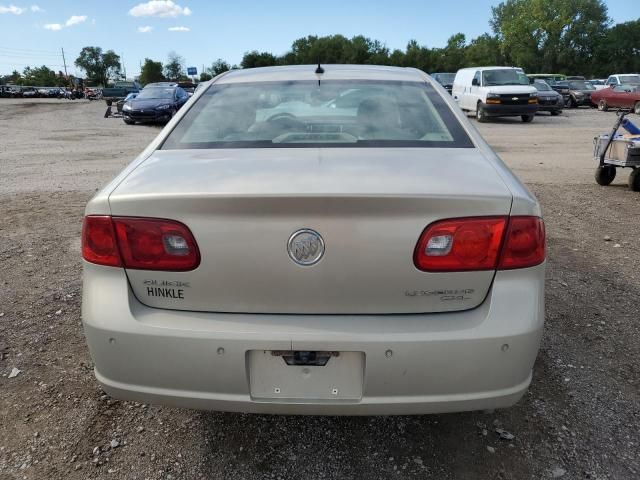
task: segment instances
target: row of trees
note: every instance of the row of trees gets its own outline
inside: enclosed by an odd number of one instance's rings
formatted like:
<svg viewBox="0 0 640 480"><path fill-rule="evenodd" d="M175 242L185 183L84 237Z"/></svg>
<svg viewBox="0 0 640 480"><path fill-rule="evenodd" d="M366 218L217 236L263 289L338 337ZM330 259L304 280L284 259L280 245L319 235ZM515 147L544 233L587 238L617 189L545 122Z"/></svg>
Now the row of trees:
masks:
<svg viewBox="0 0 640 480"><path fill-rule="evenodd" d="M56 87L68 86L69 80L62 71L56 72L44 65L40 67L26 67L22 73L16 70L13 71L11 75L0 77L0 84L10 84L34 86L58 86Z"/></svg>
<svg viewBox="0 0 640 480"><path fill-rule="evenodd" d="M144 84L168 80L171 81L190 80L185 74L185 63L184 58L174 52L171 52L166 63L146 58L141 68L140 83ZM206 81L223 72L235 68L239 68L236 65L232 66L223 60L219 59L214 62L201 73L199 77L200 81Z"/></svg>
<svg viewBox="0 0 640 480"><path fill-rule="evenodd" d="M612 25L603 0L507 0L492 8L491 24L492 33L486 33L470 41L461 33L452 35L444 48L431 48L420 45L414 40L409 41L405 50L390 50L381 42L362 36L356 36L350 39L340 35L320 37L310 36L294 41L290 51L280 56L267 52L251 51L244 55L240 66L247 68L275 65L312 64L320 60L325 63L375 64L416 67L427 72L445 71L454 72L465 66L494 65L517 65L532 73L563 73L602 77L614 72L640 72L640 20Z"/></svg>
<svg viewBox="0 0 640 480"><path fill-rule="evenodd" d="M101 47L84 47L75 61L75 65L86 73L86 84L91 85L106 85L112 81L121 78L122 67L119 55L112 50L103 51ZM73 77L68 77L61 72L56 73L44 65L40 67L26 67L21 74L15 69L11 75L0 77L0 83L10 83L19 85L40 86L68 86Z"/></svg>

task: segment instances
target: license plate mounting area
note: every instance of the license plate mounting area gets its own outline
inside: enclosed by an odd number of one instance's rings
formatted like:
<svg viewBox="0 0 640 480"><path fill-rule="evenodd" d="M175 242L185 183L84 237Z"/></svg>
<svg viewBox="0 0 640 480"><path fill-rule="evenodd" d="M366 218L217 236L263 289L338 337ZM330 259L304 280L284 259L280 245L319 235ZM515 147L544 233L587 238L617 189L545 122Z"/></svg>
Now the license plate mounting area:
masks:
<svg viewBox="0 0 640 480"><path fill-rule="evenodd" d="M249 381L251 397L256 400L307 401L356 401L361 399L364 374L365 356L363 352L307 351L280 351L254 350L248 352Z"/></svg>

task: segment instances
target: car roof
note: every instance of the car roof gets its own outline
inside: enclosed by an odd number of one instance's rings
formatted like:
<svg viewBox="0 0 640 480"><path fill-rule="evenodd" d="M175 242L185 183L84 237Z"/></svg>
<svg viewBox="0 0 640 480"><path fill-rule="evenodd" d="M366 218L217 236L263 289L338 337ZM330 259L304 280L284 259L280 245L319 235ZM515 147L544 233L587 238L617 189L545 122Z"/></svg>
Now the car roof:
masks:
<svg viewBox="0 0 640 480"><path fill-rule="evenodd" d="M479 70L481 71L505 69L509 69L521 71L522 69L521 67L509 66L484 66L480 67L469 67L461 69L459 70L463 71L467 71L471 70L475 71Z"/></svg>
<svg viewBox="0 0 640 480"><path fill-rule="evenodd" d="M324 72L320 78L324 80L370 80L419 81L425 81L427 76L418 69L386 66L335 64L322 65ZM318 76L315 72L318 65L297 65L293 66L281 66L231 70L218 77L215 83L222 84L293 80L309 80L318 81Z"/></svg>

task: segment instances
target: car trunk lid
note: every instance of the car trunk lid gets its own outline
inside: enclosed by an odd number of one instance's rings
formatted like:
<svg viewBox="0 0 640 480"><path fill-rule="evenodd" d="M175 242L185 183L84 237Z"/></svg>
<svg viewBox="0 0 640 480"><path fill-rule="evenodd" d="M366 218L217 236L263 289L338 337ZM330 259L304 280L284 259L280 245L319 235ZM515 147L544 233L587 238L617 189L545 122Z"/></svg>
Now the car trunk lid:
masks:
<svg viewBox="0 0 640 480"><path fill-rule="evenodd" d="M119 184L109 197L112 215L166 218L179 221L190 227L200 250L201 264L190 272L164 272L128 269L127 274L134 293L141 302L152 307L198 311L264 313L329 314L420 313L470 309L484 301L495 272L491 271L433 273L419 271L413 264L413 252L421 232L430 223L444 218L509 215L512 195L487 159L477 149L280 148L276 149L192 150L157 151ZM288 250L288 241L297 230L310 229L321 235L326 249L322 259L312 266L299 265Z"/></svg>

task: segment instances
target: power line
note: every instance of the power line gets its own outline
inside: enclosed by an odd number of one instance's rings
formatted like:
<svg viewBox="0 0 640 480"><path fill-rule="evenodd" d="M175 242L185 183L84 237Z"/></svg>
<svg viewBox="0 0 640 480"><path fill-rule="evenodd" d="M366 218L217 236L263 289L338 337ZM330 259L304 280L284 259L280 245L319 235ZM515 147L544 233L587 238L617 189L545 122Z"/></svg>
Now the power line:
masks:
<svg viewBox="0 0 640 480"><path fill-rule="evenodd" d="M27 67L27 66L31 67L35 66L33 64L21 63L13 63L0 62L0 65L7 65L15 67L21 66L19 67ZM52 67L64 67L64 65L60 64L53 64L49 63L45 66Z"/></svg>
<svg viewBox="0 0 640 480"><path fill-rule="evenodd" d="M29 54L29 53L36 54L47 54L58 55L58 53L54 51L50 50L29 49L25 49L10 47L0 46L0 50L19 53L22 52Z"/></svg>
<svg viewBox="0 0 640 480"><path fill-rule="evenodd" d="M0 51L0 58L4 57L17 58L40 58L45 57L50 58L55 57L59 58L60 54L59 53L54 55L52 54L27 54L11 53L7 53Z"/></svg>

